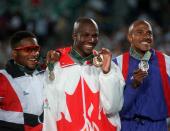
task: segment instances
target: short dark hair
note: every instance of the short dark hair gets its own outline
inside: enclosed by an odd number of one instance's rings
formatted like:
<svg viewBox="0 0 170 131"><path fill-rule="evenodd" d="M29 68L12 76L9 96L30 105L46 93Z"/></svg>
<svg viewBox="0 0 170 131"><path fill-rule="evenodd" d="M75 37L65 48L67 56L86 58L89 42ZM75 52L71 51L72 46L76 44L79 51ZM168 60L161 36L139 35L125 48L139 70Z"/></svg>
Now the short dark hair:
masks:
<svg viewBox="0 0 170 131"><path fill-rule="evenodd" d="M86 23L90 24L94 24L96 27L97 29L98 27L98 26L96 22L91 18L85 17L80 17L75 21L73 29L73 33L77 33L79 28L79 24L88 24Z"/></svg>
<svg viewBox="0 0 170 131"><path fill-rule="evenodd" d="M15 33L14 33L11 38L10 40L10 44L12 49L16 48L20 43L21 40L25 38L31 37L32 38L36 38L36 37L32 32L26 31L19 31Z"/></svg>

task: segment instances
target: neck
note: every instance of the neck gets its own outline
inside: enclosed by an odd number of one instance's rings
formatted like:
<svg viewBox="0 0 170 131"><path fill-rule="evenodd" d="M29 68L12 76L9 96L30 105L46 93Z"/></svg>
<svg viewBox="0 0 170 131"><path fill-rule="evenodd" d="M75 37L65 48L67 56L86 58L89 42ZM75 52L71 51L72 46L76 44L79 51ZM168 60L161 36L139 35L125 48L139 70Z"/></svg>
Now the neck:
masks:
<svg viewBox="0 0 170 131"><path fill-rule="evenodd" d="M149 60L151 56L151 52L149 51L144 52L144 54L142 53L138 53L135 49L131 47L130 50L130 55L139 60Z"/></svg>
<svg viewBox="0 0 170 131"><path fill-rule="evenodd" d="M80 52L79 49L75 46L73 46L72 49L76 54L83 58L84 56L80 53L78 52Z"/></svg>
<svg viewBox="0 0 170 131"><path fill-rule="evenodd" d="M147 51L142 51L138 49L135 49L132 47L135 51L143 57Z"/></svg>
<svg viewBox="0 0 170 131"><path fill-rule="evenodd" d="M36 69L30 69L22 65L17 63L17 62L14 61L14 63L18 66L21 71L31 75L34 71Z"/></svg>
<svg viewBox="0 0 170 131"><path fill-rule="evenodd" d="M77 53L77 50L73 47L70 53L71 56L82 64L86 61L90 60L91 61L94 56L93 54L86 56L88 57L84 56L86 57L82 56L81 57L81 53L80 55L78 51Z"/></svg>

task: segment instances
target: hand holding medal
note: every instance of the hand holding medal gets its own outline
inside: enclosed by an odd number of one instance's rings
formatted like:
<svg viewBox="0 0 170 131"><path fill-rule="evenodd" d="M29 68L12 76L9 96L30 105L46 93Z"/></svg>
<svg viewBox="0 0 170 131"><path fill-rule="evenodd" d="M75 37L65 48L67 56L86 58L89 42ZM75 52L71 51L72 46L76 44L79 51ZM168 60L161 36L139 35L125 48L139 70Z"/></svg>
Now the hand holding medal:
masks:
<svg viewBox="0 0 170 131"><path fill-rule="evenodd" d="M135 57L133 58L138 58L140 61L138 65L138 69L134 70L133 75L131 78L133 87L136 88L140 86L143 82L144 78L148 76L149 64L148 62L151 56L151 52L149 51L145 52L144 56L142 56L142 58L137 56L140 56L135 50L131 48L130 52L131 54L131 56Z"/></svg>
<svg viewBox="0 0 170 131"><path fill-rule="evenodd" d="M101 67L103 64L103 55L101 54L98 55L93 58L93 64L97 67Z"/></svg>
<svg viewBox="0 0 170 131"><path fill-rule="evenodd" d="M50 50L47 54L47 56L46 60L47 66L49 70L49 78L51 81L55 79L55 75L53 71L55 62L59 61L61 55L60 52L54 50Z"/></svg>
<svg viewBox="0 0 170 131"><path fill-rule="evenodd" d="M133 80L132 84L134 88L139 87L140 83L141 85L144 79L148 74L148 72L149 66L148 61L144 60L141 60L138 66L140 68L136 70L135 70L133 74L132 80Z"/></svg>
<svg viewBox="0 0 170 131"><path fill-rule="evenodd" d="M93 64L97 67L101 67L104 74L105 72L105 74L108 73L110 70L112 56L112 53L107 49L106 48L102 48L101 51L99 51L97 55L93 58Z"/></svg>

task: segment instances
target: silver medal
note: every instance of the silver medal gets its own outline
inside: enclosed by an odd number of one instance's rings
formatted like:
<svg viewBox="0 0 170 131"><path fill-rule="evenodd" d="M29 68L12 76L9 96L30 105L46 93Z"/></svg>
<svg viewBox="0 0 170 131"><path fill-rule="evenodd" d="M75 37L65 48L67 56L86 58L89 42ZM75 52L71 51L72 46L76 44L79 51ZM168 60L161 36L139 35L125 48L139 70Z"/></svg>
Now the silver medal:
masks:
<svg viewBox="0 0 170 131"><path fill-rule="evenodd" d="M149 66L148 61L144 60L141 60L139 64L139 69L143 70L141 71L146 71L147 72L149 68Z"/></svg>

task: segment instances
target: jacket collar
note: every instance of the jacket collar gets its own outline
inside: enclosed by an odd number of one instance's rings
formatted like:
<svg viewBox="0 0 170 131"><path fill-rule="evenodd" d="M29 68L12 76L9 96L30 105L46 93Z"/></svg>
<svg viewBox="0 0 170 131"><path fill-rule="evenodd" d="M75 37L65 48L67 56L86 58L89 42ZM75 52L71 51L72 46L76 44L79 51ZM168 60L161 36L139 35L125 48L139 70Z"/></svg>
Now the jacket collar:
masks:
<svg viewBox="0 0 170 131"><path fill-rule="evenodd" d="M149 61L150 58L154 55L155 55L155 50L154 49L150 49L150 50L146 52L144 56L142 56L132 48L131 47L129 51L130 55L131 56L136 59L139 60L144 60Z"/></svg>
<svg viewBox="0 0 170 131"><path fill-rule="evenodd" d="M65 67L77 64L92 64L92 60L94 56L93 54L86 58L83 58L78 55L71 47L69 47L60 49L59 50L61 54L61 57L59 62L61 67Z"/></svg>
<svg viewBox="0 0 170 131"><path fill-rule="evenodd" d="M33 74L38 74L45 71L42 70L38 67L36 67L38 68L29 73L26 71L27 70L23 68L25 67L22 67L14 62L15 61L11 59L11 60L8 61L6 66L5 69L13 78L24 76L26 74L30 74L31 72L31 76Z"/></svg>

